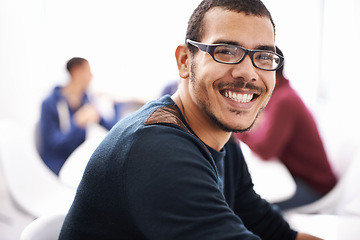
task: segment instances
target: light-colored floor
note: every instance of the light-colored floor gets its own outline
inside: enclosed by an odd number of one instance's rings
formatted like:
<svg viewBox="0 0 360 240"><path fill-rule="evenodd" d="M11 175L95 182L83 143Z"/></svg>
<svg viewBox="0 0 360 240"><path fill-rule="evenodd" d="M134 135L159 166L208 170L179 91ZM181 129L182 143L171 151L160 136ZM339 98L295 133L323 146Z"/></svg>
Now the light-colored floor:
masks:
<svg viewBox="0 0 360 240"><path fill-rule="evenodd" d="M17 208L13 201L12 201L7 189L1 165L0 163L0 240L19 240L22 231L32 220L33 222L33 217L26 213L25 213Z"/></svg>

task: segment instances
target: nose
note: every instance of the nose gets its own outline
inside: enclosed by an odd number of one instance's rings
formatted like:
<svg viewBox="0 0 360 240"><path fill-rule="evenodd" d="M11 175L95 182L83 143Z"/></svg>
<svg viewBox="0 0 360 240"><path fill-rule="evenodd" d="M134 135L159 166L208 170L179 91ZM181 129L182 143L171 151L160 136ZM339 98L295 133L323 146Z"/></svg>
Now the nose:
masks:
<svg viewBox="0 0 360 240"><path fill-rule="evenodd" d="M234 78L242 78L246 81L256 81L258 78L257 69L253 64L250 55L248 55L239 63L234 65L232 72L233 79Z"/></svg>

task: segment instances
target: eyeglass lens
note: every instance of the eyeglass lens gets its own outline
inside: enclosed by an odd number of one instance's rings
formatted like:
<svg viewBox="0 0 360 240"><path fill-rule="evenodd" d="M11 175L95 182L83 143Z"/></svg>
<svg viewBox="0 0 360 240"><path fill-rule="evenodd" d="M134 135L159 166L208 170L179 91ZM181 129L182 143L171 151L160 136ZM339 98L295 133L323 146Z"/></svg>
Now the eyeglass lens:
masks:
<svg viewBox="0 0 360 240"><path fill-rule="evenodd" d="M245 50L241 48L236 46L226 45L220 45L215 48L214 53L214 58L218 61L225 63L236 63L242 60L246 54ZM273 53L264 51L260 51L258 52L254 52L252 58L253 62L257 67L270 70L272 69L276 69L280 62L280 57L279 57Z"/></svg>

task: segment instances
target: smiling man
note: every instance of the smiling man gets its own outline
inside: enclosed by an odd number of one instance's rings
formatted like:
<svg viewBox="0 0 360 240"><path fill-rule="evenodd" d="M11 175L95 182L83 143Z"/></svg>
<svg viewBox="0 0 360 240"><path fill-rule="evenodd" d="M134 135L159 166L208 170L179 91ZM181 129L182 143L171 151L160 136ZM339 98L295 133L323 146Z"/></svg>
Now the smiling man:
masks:
<svg viewBox="0 0 360 240"><path fill-rule="evenodd" d="M185 44L179 46L176 50L176 58L181 80L178 91L172 97L166 96L156 101L150 102L141 109L116 125L93 154L87 167L73 204L66 218L59 239L197 239L215 240L228 239L272 239L276 240L303 239L318 239L311 236L293 231L279 213L254 192L252 182L240 149L232 137L232 132L244 131L250 128L259 113L267 105L275 85L275 70L280 68L283 58L275 53L275 31L271 16L265 6L258 0L204 0L195 11L189 21Z"/></svg>
<svg viewBox="0 0 360 240"><path fill-rule="evenodd" d="M194 115L187 120L197 135L207 144L217 150L221 149L228 140L232 131L243 131L248 129L253 123L257 115L266 105L271 95L275 85L275 71L283 59L275 54L274 27L270 17L262 17L244 12L231 11L218 7L209 10L201 21L200 36L189 30L187 37L187 45L179 46L176 53L180 75L184 80L179 92L174 98L175 102L180 106L184 104L187 108L182 111L184 116ZM206 135L213 135L210 139L199 133L203 128ZM199 39L202 43L198 43L193 39ZM237 1L231 1L235 6ZM202 50L198 54L198 48ZM253 9L259 12L260 9Z"/></svg>

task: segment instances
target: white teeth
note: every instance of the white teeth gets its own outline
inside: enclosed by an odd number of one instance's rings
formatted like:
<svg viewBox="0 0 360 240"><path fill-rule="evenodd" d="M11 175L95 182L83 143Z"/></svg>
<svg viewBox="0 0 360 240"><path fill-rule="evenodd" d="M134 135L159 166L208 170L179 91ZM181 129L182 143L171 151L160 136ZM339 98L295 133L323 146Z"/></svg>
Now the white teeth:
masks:
<svg viewBox="0 0 360 240"><path fill-rule="evenodd" d="M242 103L246 103L251 101L253 97L253 94L242 94L234 92L229 91L225 91L224 96L234 101L236 101Z"/></svg>

